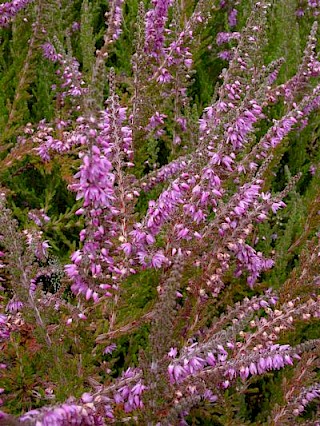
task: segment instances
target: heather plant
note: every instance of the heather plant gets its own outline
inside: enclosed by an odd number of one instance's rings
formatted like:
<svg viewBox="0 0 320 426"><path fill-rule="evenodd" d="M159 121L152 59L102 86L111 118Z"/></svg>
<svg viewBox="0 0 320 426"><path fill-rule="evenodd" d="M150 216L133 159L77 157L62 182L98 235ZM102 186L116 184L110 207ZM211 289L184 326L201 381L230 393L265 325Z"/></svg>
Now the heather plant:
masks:
<svg viewBox="0 0 320 426"><path fill-rule="evenodd" d="M317 52L317 22L311 22L301 56L288 65L291 45L283 31L279 37L286 47L285 57L270 58L271 21L275 18L277 27L289 5L260 2L215 1L183 2L164 0L127 4L123 0L103 1L62 1L70 16L64 21L55 2L35 2L30 6L31 37L21 71L4 128L2 192L0 210L0 254L3 261L0 331L3 358L1 364L2 424L59 425L99 425L124 422L149 425L208 424L316 424L319 413L315 405L319 398L319 155L317 149L317 115L320 103L320 65ZM195 73L210 57L201 49L213 42L219 78L211 84L210 100L199 115L205 96L194 96L198 81ZM20 106L20 101L33 83L42 99L43 117L33 112L34 104ZM301 43L294 8L289 22L294 22L294 47ZM46 72L48 82L34 78L37 61ZM96 23L98 11L104 14L106 27L102 34ZM9 10L14 24L26 2ZM21 163L12 182L5 183L17 159ZM29 166L41 182L24 181ZM226 26L215 25L215 14L226 17ZM221 45L228 43L227 54L218 54ZM134 37L128 41L128 28L135 29ZM56 30L49 23L50 17L57 20ZM136 26L129 21L136 12Z"/></svg>

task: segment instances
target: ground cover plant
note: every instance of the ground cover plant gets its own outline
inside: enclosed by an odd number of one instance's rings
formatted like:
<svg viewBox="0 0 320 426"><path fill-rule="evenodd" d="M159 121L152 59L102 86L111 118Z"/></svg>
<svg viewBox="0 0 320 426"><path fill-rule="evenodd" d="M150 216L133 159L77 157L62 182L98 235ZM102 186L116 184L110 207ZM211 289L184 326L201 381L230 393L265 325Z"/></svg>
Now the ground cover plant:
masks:
<svg viewBox="0 0 320 426"><path fill-rule="evenodd" d="M318 52L318 1L157 0L138 2L134 0L14 0L0 3L0 183L0 254L1 258L0 329L0 423L47 426L123 424L154 425L319 425L319 401L320 235L319 150L320 64Z"/></svg>

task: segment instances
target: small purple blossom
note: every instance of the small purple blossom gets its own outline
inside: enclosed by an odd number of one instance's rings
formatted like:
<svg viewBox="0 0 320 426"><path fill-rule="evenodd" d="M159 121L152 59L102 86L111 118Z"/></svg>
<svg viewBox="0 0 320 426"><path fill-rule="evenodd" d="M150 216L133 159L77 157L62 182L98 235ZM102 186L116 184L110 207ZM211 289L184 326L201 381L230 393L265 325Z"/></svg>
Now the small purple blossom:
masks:
<svg viewBox="0 0 320 426"><path fill-rule="evenodd" d="M117 347L117 345L113 343L111 344L106 347L105 348L103 352L103 354L108 355L108 354L112 354Z"/></svg>
<svg viewBox="0 0 320 426"><path fill-rule="evenodd" d="M175 358L176 357L178 352L177 348L171 348L168 354L168 357L173 358Z"/></svg>
<svg viewBox="0 0 320 426"><path fill-rule="evenodd" d="M14 18L22 9L26 8L29 4L33 2L33 0L13 0L11 1L0 4L0 27L6 27L11 23Z"/></svg>

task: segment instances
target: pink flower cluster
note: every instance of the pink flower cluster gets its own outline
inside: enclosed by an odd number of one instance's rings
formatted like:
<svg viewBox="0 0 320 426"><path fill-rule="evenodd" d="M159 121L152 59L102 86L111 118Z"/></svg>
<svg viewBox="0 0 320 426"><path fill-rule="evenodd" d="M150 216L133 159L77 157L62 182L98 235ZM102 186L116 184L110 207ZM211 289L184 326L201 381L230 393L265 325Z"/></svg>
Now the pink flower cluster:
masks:
<svg viewBox="0 0 320 426"><path fill-rule="evenodd" d="M218 33L216 41L218 45L219 45L230 42L232 40L239 40L240 36L241 36L239 32L231 32L229 33L225 32L222 32Z"/></svg>
<svg viewBox="0 0 320 426"><path fill-rule="evenodd" d="M165 25L168 18L167 16L169 7L172 5L172 0L153 0L152 2L153 8L149 10L146 14L145 27L146 34L145 35L145 51L150 55L156 58L162 55L164 51L165 29Z"/></svg>
<svg viewBox="0 0 320 426"><path fill-rule="evenodd" d="M182 159L184 158L179 158L179 160L175 160L157 170L153 173L142 179L141 185L143 190L146 192L153 188L155 186L160 183L169 181L170 178L180 173L186 169L190 161L188 158Z"/></svg>
<svg viewBox="0 0 320 426"><path fill-rule="evenodd" d="M220 0L220 6L222 9L226 9L228 12L228 23L230 27L235 27L237 24L237 19L238 11L234 6L238 5L241 2L238 0Z"/></svg>
<svg viewBox="0 0 320 426"><path fill-rule="evenodd" d="M201 346L196 343L184 349L184 354L169 364L168 371L171 383L181 383L188 378L212 374L213 369L223 372L223 379L220 383L220 387L225 389L231 385L231 381L238 377L244 380L250 376L263 374L267 371L280 369L287 365L293 365L293 359L301 359L298 355L293 353L289 345L284 345L274 344L255 352L248 354L241 354L242 361L235 360L230 354L230 350L235 350L235 345L229 341L225 347L218 343L207 352L201 354Z"/></svg>
<svg viewBox="0 0 320 426"><path fill-rule="evenodd" d="M111 2L111 6L110 11L106 16L108 16L108 39L109 43L113 43L114 42L119 38L122 31L121 27L122 21L122 8L124 1L125 0L114 0Z"/></svg>
<svg viewBox="0 0 320 426"><path fill-rule="evenodd" d="M137 409L142 409L144 406L142 399L143 392L148 388L142 384L140 379L138 382L132 385L126 385L119 387L113 397L116 404L124 404L124 412L130 412ZM137 373L137 371L130 369L130 368L124 372L121 379L126 379L134 377Z"/></svg>
<svg viewBox="0 0 320 426"><path fill-rule="evenodd" d="M296 14L298 17L302 17L306 14L305 13L309 11L316 17L319 15L320 11L320 4L319 0L300 0L299 3L297 11L296 9Z"/></svg>
<svg viewBox="0 0 320 426"><path fill-rule="evenodd" d="M34 0L14 0L0 4L0 27L5 27L9 25L10 23L19 12L20 11L28 6Z"/></svg>
<svg viewBox="0 0 320 426"><path fill-rule="evenodd" d="M88 286L80 275L81 265L85 265L94 278L101 278L105 272L113 274L114 278L122 276L127 273L125 265L115 261L115 256L119 255L119 240L122 244L123 251L128 254L131 252L126 230L122 225L121 215L125 215L127 204L140 194L136 191L127 192L124 174L125 169L132 167L132 144L131 129L124 124L126 117L126 109L120 107L115 99L110 105L97 119L92 117L87 120L79 118L78 134L88 151L79 153L82 161L79 172L75 176L76 182L69 187L77 193L76 199L83 199L83 207L76 213L86 217L87 229L81 231L80 239L83 243L83 248L72 255L73 264L65 266L67 273L74 282L72 289L76 294L84 294L87 300L91 298L97 300L98 296L97 292ZM110 289L111 285L103 283L100 287L100 291ZM118 236L118 243L115 242Z"/></svg>
<svg viewBox="0 0 320 426"><path fill-rule="evenodd" d="M0 340L1 342L9 339L10 333L10 328L7 315L3 314L0 314Z"/></svg>
<svg viewBox="0 0 320 426"><path fill-rule="evenodd" d="M60 94L62 98L69 97L76 98L84 94L85 90L84 85L85 84L82 78L82 74L79 70L80 65L78 61L71 57L67 55L63 55L62 53L57 53L55 47L50 43L48 42L42 45L43 52L43 56L54 63L58 62L60 66L56 73L60 77L61 83L61 89L62 89Z"/></svg>
<svg viewBox="0 0 320 426"><path fill-rule="evenodd" d="M72 403L66 403L59 406L40 410L32 410L21 416L19 420L22 424L25 422L29 424L30 421L37 425L46 426L67 426L71 425L80 426L102 426L105 424L103 419L100 415L96 415L93 409L91 408L90 403L79 405Z"/></svg>
<svg viewBox="0 0 320 426"><path fill-rule="evenodd" d="M303 412L308 404L314 400L320 398L320 384L316 384L314 385L310 385L312 386L306 388L302 391L297 399L294 403L297 407L293 411L294 416L298 416L303 413Z"/></svg>

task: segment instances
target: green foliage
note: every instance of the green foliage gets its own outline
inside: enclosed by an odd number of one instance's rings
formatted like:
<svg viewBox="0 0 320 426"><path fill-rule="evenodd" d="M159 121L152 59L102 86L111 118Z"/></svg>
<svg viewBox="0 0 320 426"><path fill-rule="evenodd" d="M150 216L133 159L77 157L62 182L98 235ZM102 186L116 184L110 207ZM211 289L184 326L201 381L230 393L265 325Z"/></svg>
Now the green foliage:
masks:
<svg viewBox="0 0 320 426"><path fill-rule="evenodd" d="M89 4L87 0L84 0L81 7L80 42L82 61L82 66L84 75L87 76L88 80L90 79L94 62L95 46L94 30L92 25L93 21L93 13L92 11L93 7L92 3Z"/></svg>
<svg viewBox="0 0 320 426"><path fill-rule="evenodd" d="M269 24L267 34L267 39L269 42L266 47L266 52L265 52L267 63L272 61L281 57L285 58L285 62L281 69L278 79L279 82L284 82L294 74L300 62L302 53L302 43L305 43L310 30L310 28L304 30L302 34L300 25L299 25L297 16L293 12L298 8L297 0L288 0L286 1L273 1L270 13L268 15ZM287 37L289 33L291 37Z"/></svg>
<svg viewBox="0 0 320 426"><path fill-rule="evenodd" d="M12 167L5 170L0 174L0 184L7 187L9 191L7 199L9 206L18 220L22 229L29 226L30 221L27 215L30 210L35 209L42 209L50 216L50 221L45 225L44 230L45 234L56 253L66 259L71 250L75 249L75 243L78 237L80 224L80 220L76 218L74 214L78 207L75 203L74 195L67 189L66 183L61 176L61 171L58 165L53 165L51 170L45 169L39 159L31 156L27 156L20 162L15 163Z"/></svg>

